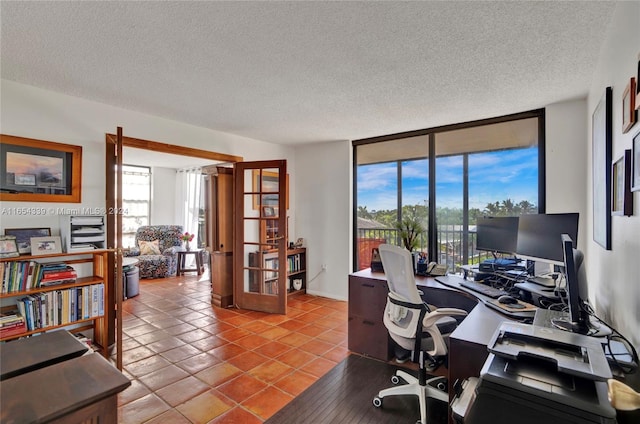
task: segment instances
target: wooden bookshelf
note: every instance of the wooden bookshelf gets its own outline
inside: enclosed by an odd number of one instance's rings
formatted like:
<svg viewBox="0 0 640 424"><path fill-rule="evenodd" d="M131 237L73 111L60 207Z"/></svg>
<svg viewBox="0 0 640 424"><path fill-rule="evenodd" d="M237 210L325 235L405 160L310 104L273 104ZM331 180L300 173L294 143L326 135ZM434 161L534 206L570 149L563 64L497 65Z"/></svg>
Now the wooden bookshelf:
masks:
<svg viewBox="0 0 640 424"><path fill-rule="evenodd" d="M277 287L278 273L274 270L282 270L286 269L288 282L287 285L288 289L287 292L288 296L306 293L306 248L287 249L287 263L283 266L277 263L278 255L277 251L270 251L249 253L249 266L255 268L261 268L262 270L252 270L249 275L249 283L252 288L251 291L269 294L278 294ZM294 286L294 280L300 280L300 287L298 290Z"/></svg>
<svg viewBox="0 0 640 424"><path fill-rule="evenodd" d="M76 311L73 321L67 318L71 313L63 319L59 315L56 323L48 314L49 309L36 311L40 314L44 312L46 319L39 318L40 324L31 328L19 333L0 337L0 341L5 341L58 329L65 328L72 332L93 330L93 345L108 359L108 323L106 317L109 296L112 289L110 282L111 273L108 266L108 256L111 251L107 249L80 251L71 253L51 254L35 256L25 255L17 257L0 259L0 263L4 263L6 269L7 265L17 262L28 262L32 261L41 263L58 262L63 262L67 264L91 264L92 275L77 278L72 282L43 287L35 287L6 291L8 287L6 279L9 274L3 273L0 277L4 285L0 296L1 307L0 311L4 313L18 309L17 304L20 298L58 291L70 301L70 294L77 294L78 288L86 295L91 293L92 299L88 305L94 306L95 301L101 302L89 311L85 310L82 304L80 308L74 303ZM77 311L85 312L79 317ZM62 293L69 290L69 294Z"/></svg>

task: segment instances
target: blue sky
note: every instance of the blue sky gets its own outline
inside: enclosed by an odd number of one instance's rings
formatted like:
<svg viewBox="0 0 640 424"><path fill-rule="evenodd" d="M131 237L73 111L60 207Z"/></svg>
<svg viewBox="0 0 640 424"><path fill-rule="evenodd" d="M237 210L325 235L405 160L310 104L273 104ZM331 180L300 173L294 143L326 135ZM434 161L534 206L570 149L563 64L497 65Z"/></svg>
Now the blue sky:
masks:
<svg viewBox="0 0 640 424"><path fill-rule="evenodd" d="M516 203L525 200L537 205L538 147L482 153L469 155L469 198L470 208L484 209L486 203L511 199ZM358 206L366 206L369 211L389 209L396 209L397 177L396 163L358 166ZM462 208L462 182L463 160L461 156L438 158L436 162L437 194L437 202L440 207ZM426 204L428 193L428 160L403 162L403 204Z"/></svg>

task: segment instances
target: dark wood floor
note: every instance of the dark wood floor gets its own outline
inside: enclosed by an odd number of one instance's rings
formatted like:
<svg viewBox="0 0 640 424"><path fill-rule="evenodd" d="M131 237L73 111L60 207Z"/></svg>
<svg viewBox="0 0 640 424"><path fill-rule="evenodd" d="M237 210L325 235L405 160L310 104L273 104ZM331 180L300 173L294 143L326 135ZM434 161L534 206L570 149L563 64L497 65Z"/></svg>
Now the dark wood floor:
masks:
<svg viewBox="0 0 640 424"><path fill-rule="evenodd" d="M397 396L385 398L383 408L374 407L372 401L380 390L392 386L391 377L398 367L388 363L352 354L268 420L268 424L287 424L312 423L316 424L351 423L381 423L414 424L419 418L419 405L416 396ZM447 403L438 405L429 403L429 408L433 416L428 417L431 424L446 423Z"/></svg>

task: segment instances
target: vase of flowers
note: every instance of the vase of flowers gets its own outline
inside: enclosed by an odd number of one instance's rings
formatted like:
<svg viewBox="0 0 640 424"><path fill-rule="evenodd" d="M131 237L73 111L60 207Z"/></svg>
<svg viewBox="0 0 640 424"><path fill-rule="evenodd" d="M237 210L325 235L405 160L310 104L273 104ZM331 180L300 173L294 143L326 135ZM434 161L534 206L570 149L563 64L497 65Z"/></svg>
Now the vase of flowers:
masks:
<svg viewBox="0 0 640 424"><path fill-rule="evenodd" d="M182 234L181 238L183 241L185 246L185 250L190 251L190 243L193 239L195 235L188 232L184 232L186 233Z"/></svg>

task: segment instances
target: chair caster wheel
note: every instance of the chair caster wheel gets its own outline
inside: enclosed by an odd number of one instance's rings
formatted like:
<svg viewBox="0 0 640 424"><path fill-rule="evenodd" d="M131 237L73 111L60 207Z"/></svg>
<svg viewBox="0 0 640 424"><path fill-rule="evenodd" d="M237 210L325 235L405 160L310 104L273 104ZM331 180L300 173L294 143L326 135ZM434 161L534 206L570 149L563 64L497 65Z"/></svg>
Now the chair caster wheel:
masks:
<svg viewBox="0 0 640 424"><path fill-rule="evenodd" d="M400 379L397 375L393 375L391 378L391 382L395 385L399 384L400 383Z"/></svg>
<svg viewBox="0 0 640 424"><path fill-rule="evenodd" d="M416 424L423 424L421 420L417 420L419 421L416 421Z"/></svg>
<svg viewBox="0 0 640 424"><path fill-rule="evenodd" d="M377 396L373 398L373 404L376 408L380 408L382 405L382 398L381 398Z"/></svg>

